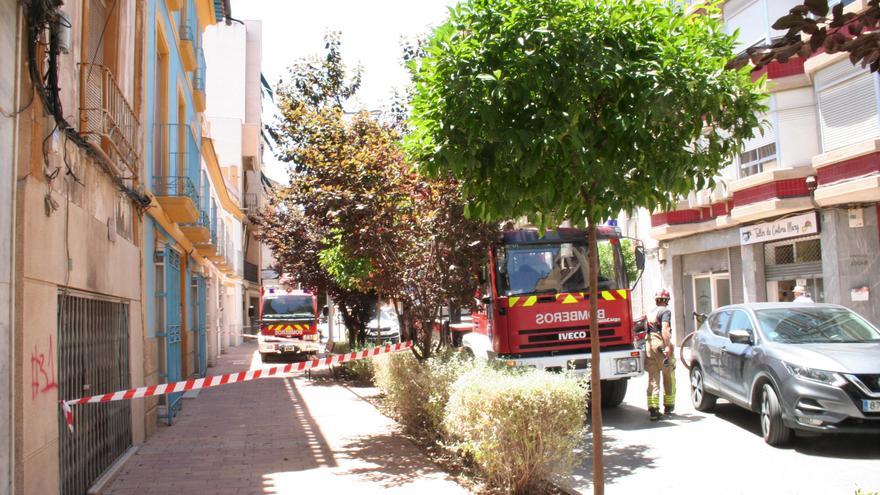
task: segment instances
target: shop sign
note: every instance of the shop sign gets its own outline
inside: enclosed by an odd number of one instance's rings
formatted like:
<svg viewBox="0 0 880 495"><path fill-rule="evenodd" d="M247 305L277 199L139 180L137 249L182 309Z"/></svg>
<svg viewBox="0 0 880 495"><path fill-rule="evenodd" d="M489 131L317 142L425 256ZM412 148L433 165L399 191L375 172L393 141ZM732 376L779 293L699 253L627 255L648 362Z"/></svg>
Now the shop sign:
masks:
<svg viewBox="0 0 880 495"><path fill-rule="evenodd" d="M782 219L771 222L766 222L745 227L740 229L741 243L743 245L772 241L818 233L817 217L815 212L808 213Z"/></svg>

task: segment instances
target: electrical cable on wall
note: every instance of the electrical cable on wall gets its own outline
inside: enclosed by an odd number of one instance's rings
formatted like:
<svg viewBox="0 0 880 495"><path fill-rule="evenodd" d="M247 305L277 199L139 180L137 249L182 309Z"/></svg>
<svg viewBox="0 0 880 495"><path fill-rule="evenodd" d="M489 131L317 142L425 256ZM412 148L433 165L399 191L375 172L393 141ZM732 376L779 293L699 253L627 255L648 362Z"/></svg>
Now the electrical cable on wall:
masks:
<svg viewBox="0 0 880 495"><path fill-rule="evenodd" d="M32 0L23 2L25 16L27 37L27 51L30 79L47 112L53 116L56 126L64 135L66 139L72 142L94 160L109 177L116 187L133 201L141 211L151 204L150 198L125 184L125 178L115 173L113 164L109 163L93 147L80 132L69 123L64 116L58 83L58 56L60 52L57 26L69 23L59 10L63 2L59 0ZM37 60L38 46L48 47L48 56L46 74L40 75ZM49 34L49 42L47 46L42 40L47 30Z"/></svg>

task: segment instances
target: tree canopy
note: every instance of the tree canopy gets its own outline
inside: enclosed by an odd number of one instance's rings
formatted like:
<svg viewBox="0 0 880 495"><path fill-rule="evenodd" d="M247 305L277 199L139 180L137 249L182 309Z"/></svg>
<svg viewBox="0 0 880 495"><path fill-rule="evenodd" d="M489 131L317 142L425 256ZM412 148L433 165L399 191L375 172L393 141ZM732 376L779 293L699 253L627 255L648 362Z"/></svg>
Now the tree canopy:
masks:
<svg viewBox="0 0 880 495"><path fill-rule="evenodd" d="M407 150L419 169L434 174L450 173L463 181L464 195L473 198L469 212L483 218L533 217L544 226L555 226L564 218L582 225L588 217L598 221L641 206L655 208L671 204L675 197L710 184L712 175L734 154L741 139L753 136L762 94L746 70L723 70L732 56L735 39L725 34L716 9L705 15L685 17L680 9L665 1L565 0L550 2L523 2L515 0L470 0L452 9L450 20L435 30L424 48L425 56L412 62L415 86L410 123L414 131L406 139Z"/></svg>

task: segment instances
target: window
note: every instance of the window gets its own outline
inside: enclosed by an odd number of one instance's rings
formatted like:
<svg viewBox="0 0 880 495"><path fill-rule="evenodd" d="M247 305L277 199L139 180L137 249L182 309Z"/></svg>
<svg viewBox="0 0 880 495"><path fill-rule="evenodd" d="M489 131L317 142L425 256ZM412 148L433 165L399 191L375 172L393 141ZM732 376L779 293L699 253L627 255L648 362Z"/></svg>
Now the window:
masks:
<svg viewBox="0 0 880 495"><path fill-rule="evenodd" d="M722 311L712 315L708 320L709 329L718 336L726 336L728 326L731 316L731 311Z"/></svg>
<svg viewBox="0 0 880 495"><path fill-rule="evenodd" d="M763 172L765 163L775 162L777 157L776 152L776 143L774 142L744 152L739 155L739 161L740 177L745 177Z"/></svg>
<svg viewBox="0 0 880 495"><path fill-rule="evenodd" d="M815 85L819 110L819 120L823 151L829 151L864 141L880 135L880 118L878 111L876 83L876 75L858 65L854 67L848 58L838 63L818 71L815 77Z"/></svg>
<svg viewBox="0 0 880 495"><path fill-rule="evenodd" d="M791 240L765 244L765 264L770 266L783 265L798 263L810 263L821 262L821 242L819 236L814 236Z"/></svg>
<svg viewBox="0 0 880 495"><path fill-rule="evenodd" d="M756 311L762 330L770 341L779 343L798 344L825 343L855 343L880 342L880 332L852 311L842 308L826 308L818 307L812 308L797 307L788 309L771 309Z"/></svg>
<svg viewBox="0 0 880 495"><path fill-rule="evenodd" d="M751 320L746 312L737 310L732 312L732 315L729 326L729 330L746 330L753 334L753 326Z"/></svg>

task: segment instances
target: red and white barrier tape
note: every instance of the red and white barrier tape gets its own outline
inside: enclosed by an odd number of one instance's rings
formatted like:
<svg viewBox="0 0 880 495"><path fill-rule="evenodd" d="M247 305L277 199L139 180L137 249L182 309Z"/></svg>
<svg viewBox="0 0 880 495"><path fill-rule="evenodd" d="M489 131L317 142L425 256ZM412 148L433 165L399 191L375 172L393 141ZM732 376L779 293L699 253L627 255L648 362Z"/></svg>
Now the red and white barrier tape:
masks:
<svg viewBox="0 0 880 495"><path fill-rule="evenodd" d="M73 414L71 406L84 404L136 399L145 397L177 393L270 377L285 373L299 372L346 362L374 357L378 355L397 352L409 349L413 345L412 341L402 342L345 354L335 354L322 358L263 369L253 370L221 375L208 376L201 378L143 387L93 396L88 396L75 399L60 401L69 430L73 433Z"/></svg>

